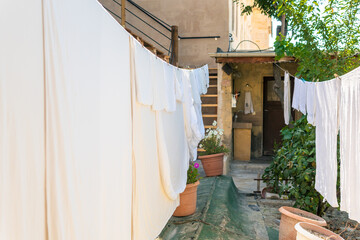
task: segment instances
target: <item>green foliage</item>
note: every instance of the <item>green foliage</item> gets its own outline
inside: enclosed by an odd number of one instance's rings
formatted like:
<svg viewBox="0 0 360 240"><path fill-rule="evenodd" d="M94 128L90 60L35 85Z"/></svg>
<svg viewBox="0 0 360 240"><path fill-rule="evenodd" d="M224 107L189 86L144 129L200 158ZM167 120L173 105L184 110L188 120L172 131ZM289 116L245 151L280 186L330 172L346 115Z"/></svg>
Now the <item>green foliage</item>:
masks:
<svg viewBox="0 0 360 240"><path fill-rule="evenodd" d="M334 78L334 74L342 75L359 66L359 61L353 57L359 53L360 43L360 0L330 0L326 1L322 0L255 0L253 5L243 6L242 12L246 14L251 13L253 7L260 8L263 13L279 19L285 14L289 35L278 37L274 47L277 55L277 60L286 55L295 57L298 61L299 65L297 75L309 81L322 81Z"/></svg>
<svg viewBox="0 0 360 240"><path fill-rule="evenodd" d="M359 53L360 41L360 1L337 0L323 1L312 1L296 0L286 1L282 0L278 1L277 16L285 14L290 32L286 37L278 37L275 46L277 57L278 60L286 54L294 57L299 60L299 66L296 74L309 81L313 81L317 80L322 81L334 78L334 74L342 75L359 66L359 61L354 61L354 55Z"/></svg>
<svg viewBox="0 0 360 240"><path fill-rule="evenodd" d="M315 128L311 125L307 123L306 116L303 116L302 118L295 122L293 127L284 127L281 131L282 140L281 144L276 147L275 153L273 161L263 174L263 179L270 179L266 181L268 186L273 187L274 192L278 193L281 195L288 194L290 198L295 199L295 206L314 213L321 216L328 204L323 202L323 198L315 189L315 173L316 169L315 152Z"/></svg>
<svg viewBox="0 0 360 240"><path fill-rule="evenodd" d="M196 163L191 162L189 165L189 168L187 172L187 184L195 183L196 182L202 178L198 177L201 175L198 172L198 164ZM197 166L194 165L197 164Z"/></svg>
<svg viewBox="0 0 360 240"><path fill-rule="evenodd" d="M199 147L204 149L206 151L204 152L200 152L199 155L208 155L220 153L228 153L229 149L225 147L225 146L221 144L221 136L223 135L223 131L224 130L217 127L217 123L215 120L213 124L214 129L207 129L205 137L200 143Z"/></svg>

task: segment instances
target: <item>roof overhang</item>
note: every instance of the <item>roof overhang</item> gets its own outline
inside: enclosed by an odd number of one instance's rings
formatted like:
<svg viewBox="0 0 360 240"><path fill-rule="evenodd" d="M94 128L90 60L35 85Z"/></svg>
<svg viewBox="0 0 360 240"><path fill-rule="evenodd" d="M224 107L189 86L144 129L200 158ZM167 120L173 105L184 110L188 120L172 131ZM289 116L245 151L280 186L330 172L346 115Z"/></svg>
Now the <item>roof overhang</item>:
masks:
<svg viewBox="0 0 360 240"><path fill-rule="evenodd" d="M264 51L260 52L250 51L244 51L240 52L226 52L210 53L209 55L214 58L215 58L217 63L265 63L286 62L295 62L295 58L293 57L287 57L289 56L284 57L279 60L275 60L276 55L274 51Z"/></svg>

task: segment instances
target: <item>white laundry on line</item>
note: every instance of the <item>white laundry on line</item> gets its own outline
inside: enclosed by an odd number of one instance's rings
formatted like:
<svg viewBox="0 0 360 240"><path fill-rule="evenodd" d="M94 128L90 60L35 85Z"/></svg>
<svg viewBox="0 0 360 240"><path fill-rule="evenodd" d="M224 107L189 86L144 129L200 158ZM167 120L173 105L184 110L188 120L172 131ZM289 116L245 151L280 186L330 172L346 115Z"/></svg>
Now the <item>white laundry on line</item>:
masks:
<svg viewBox="0 0 360 240"><path fill-rule="evenodd" d="M360 191L359 187L360 181L360 100L360 67L340 77L341 79L341 100L339 117L340 125L340 172L341 210L349 213L349 218L353 219L360 222L360 205L359 201Z"/></svg>
<svg viewBox="0 0 360 240"><path fill-rule="evenodd" d="M314 126L315 126L316 112L316 99L315 99L317 83L315 82L306 82L306 87L307 91L306 98L306 107L307 119L308 123Z"/></svg>
<svg viewBox="0 0 360 240"><path fill-rule="evenodd" d="M292 105L293 108L301 112L305 115L306 113L306 101L307 97L306 82L295 77L294 84L294 89Z"/></svg>
<svg viewBox="0 0 360 240"><path fill-rule="evenodd" d="M338 110L340 98L340 81L337 79L327 81L318 83L316 89L316 162L316 166L315 189L334 207L338 206L336 190L337 176L337 147L338 123Z"/></svg>
<svg viewBox="0 0 360 240"><path fill-rule="evenodd" d="M284 121L286 125L288 125L290 120L291 112L291 94L290 92L291 88L290 77L288 72L285 72L284 81Z"/></svg>
<svg viewBox="0 0 360 240"><path fill-rule="evenodd" d="M66 240L73 239L97 240L102 239L131 239L132 187L132 139L129 43L129 35L101 6L97 1L79 0L44 0L45 22L46 97L47 143L46 168L47 215L48 239Z"/></svg>

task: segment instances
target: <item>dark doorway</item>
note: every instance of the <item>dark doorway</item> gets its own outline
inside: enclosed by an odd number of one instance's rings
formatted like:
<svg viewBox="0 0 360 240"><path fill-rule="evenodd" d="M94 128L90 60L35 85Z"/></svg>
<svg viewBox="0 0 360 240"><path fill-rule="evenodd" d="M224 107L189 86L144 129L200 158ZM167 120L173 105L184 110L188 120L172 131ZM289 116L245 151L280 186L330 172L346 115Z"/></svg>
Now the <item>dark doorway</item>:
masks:
<svg viewBox="0 0 360 240"><path fill-rule="evenodd" d="M274 91L273 87L275 83L275 79L272 77L264 77L264 103L263 108L264 106L263 121L263 155L273 155L273 151L275 142L280 143L281 142L280 131L285 125L284 120L284 115L280 100ZM291 97L293 92L293 80L291 77ZM292 109L292 115L294 119L294 112ZM283 83L281 87L283 88Z"/></svg>

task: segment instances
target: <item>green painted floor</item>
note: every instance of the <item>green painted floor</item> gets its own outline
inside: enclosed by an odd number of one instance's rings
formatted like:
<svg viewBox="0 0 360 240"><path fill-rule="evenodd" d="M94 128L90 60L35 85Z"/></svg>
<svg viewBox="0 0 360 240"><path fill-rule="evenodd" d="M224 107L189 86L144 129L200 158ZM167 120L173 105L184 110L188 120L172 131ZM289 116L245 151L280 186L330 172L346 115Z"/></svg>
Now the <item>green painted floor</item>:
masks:
<svg viewBox="0 0 360 240"><path fill-rule="evenodd" d="M248 204L246 194L240 193L236 187L231 177L225 176L214 177L201 179L198 191L197 211L193 215L186 217L172 217L159 237L160 240L177 239L182 240L196 239L200 240L219 239L227 240L240 239L274 239L272 236L277 232L268 232L262 220L262 215L257 208Z"/></svg>

